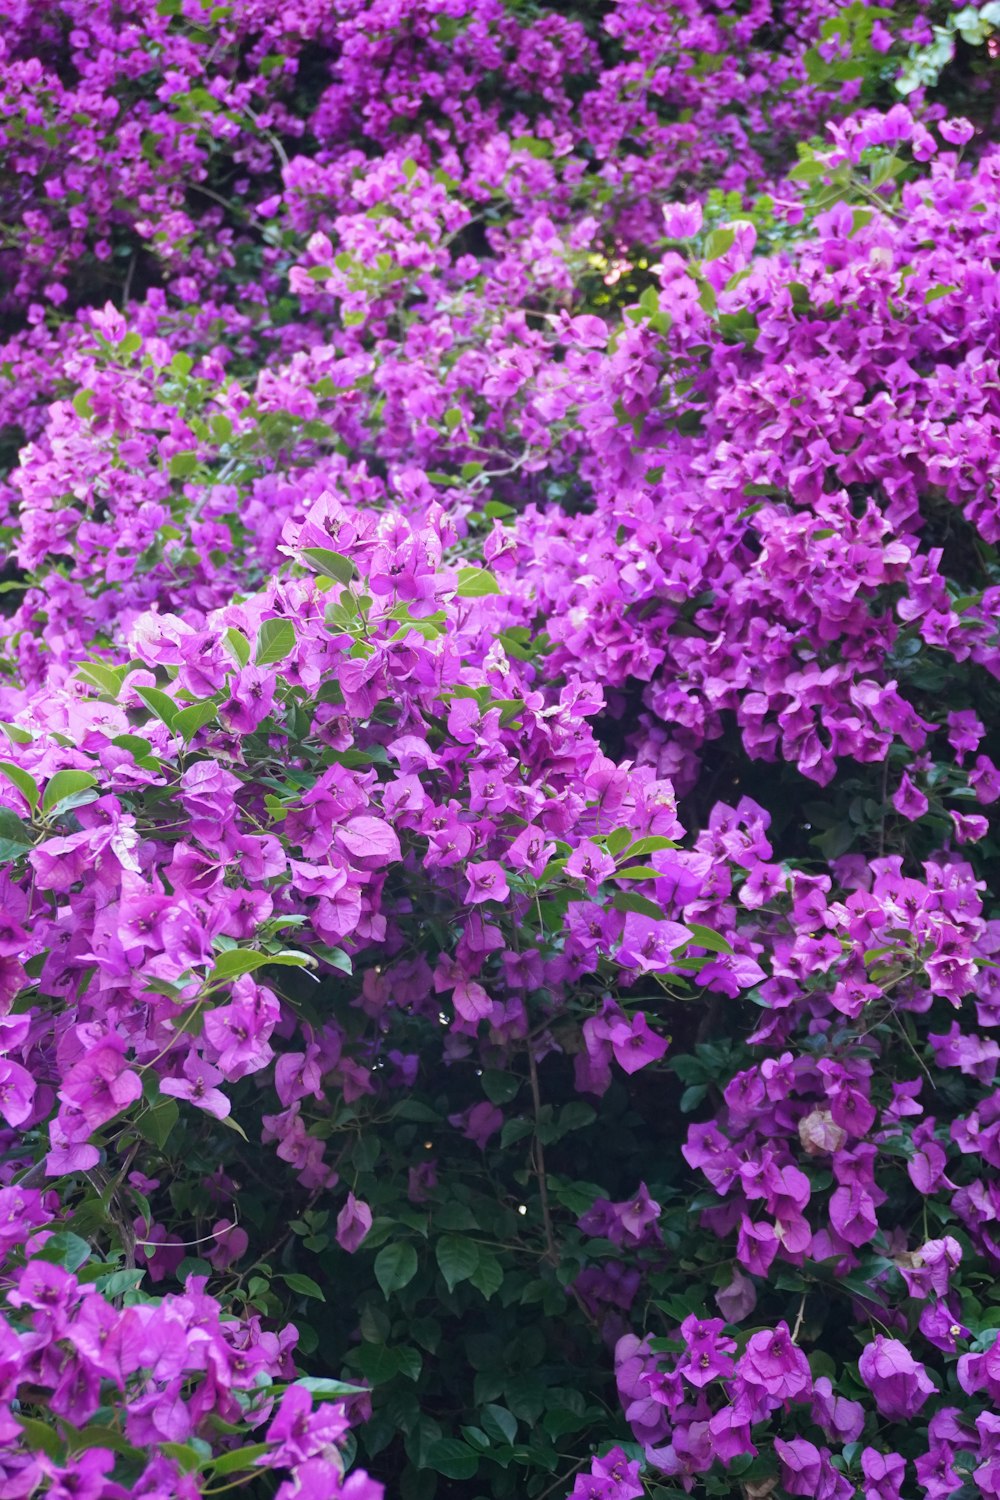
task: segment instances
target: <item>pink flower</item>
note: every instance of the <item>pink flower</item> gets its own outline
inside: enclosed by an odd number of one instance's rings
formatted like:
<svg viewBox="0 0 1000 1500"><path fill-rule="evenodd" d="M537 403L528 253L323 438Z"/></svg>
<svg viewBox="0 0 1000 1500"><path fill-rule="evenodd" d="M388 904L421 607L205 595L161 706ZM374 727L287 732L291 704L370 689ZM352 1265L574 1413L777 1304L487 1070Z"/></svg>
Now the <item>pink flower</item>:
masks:
<svg viewBox="0 0 1000 1500"><path fill-rule="evenodd" d="M974 136L974 127L966 117L956 117L951 119L940 121L938 127L943 139L950 144L957 146L961 146L969 142Z"/></svg>
<svg viewBox="0 0 1000 1500"><path fill-rule="evenodd" d="M668 239L687 239L697 234L702 226L703 216L701 203L697 201L689 204L670 203L663 206L664 231Z"/></svg>
<svg viewBox="0 0 1000 1500"><path fill-rule="evenodd" d="M782 1322L773 1330L762 1330L752 1335L737 1366L737 1371L748 1384L761 1387L769 1397L781 1400L792 1399L808 1392L812 1385L812 1378L805 1355L792 1340L787 1324Z"/></svg>
<svg viewBox="0 0 1000 1500"><path fill-rule="evenodd" d="M927 797L913 783L908 774L904 771L899 786L892 796L893 806L900 815L912 821L924 816L928 810L929 804Z"/></svg>
<svg viewBox="0 0 1000 1500"><path fill-rule="evenodd" d="M336 1240L343 1250L353 1254L364 1241L372 1227L373 1217L370 1207L364 1202L355 1198L353 1193L349 1192L345 1203L338 1215L336 1223Z"/></svg>
<svg viewBox="0 0 1000 1500"><path fill-rule="evenodd" d="M510 894L505 873L501 865L494 861L485 861L467 866L466 873L468 888L466 899L469 904L480 904L486 901L505 901Z"/></svg>
<svg viewBox="0 0 1000 1500"><path fill-rule="evenodd" d="M882 1416L893 1420L908 1421L921 1409L928 1397L937 1391L922 1365L915 1361L902 1342L879 1335L862 1350L858 1366L861 1379L872 1393L878 1410Z"/></svg>

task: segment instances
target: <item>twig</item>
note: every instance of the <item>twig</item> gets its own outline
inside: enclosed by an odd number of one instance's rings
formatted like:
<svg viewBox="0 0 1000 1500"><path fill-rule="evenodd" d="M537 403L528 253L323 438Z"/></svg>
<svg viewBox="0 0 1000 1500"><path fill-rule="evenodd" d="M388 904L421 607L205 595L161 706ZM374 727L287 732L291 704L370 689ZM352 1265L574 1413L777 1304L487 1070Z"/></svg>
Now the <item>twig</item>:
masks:
<svg viewBox="0 0 1000 1500"><path fill-rule="evenodd" d="M553 1231L545 1168L544 1150L538 1133L540 1122L541 1101L536 1060L533 1052L529 1045L528 1051L529 1073L535 1120L535 1133L533 1143L536 1175L539 1183L540 1198L548 1257L554 1265L558 1263L558 1254Z"/></svg>
<svg viewBox="0 0 1000 1500"><path fill-rule="evenodd" d="M803 1320L807 1294L803 1292L801 1298L794 1326L791 1337L793 1343L797 1343Z"/></svg>

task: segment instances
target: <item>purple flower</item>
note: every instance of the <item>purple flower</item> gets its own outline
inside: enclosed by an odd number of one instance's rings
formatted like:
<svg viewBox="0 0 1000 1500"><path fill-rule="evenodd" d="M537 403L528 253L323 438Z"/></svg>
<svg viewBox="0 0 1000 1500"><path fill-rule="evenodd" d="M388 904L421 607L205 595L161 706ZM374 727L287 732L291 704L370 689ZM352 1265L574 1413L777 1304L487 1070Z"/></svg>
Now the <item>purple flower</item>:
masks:
<svg viewBox="0 0 1000 1500"><path fill-rule="evenodd" d="M938 127L943 139L950 144L960 146L966 144L974 137L974 128L969 120L964 117L956 117L938 122Z"/></svg>
<svg viewBox="0 0 1000 1500"><path fill-rule="evenodd" d="M872 1393L879 1413L886 1418L903 1421L911 1419L921 1409L928 1397L937 1391L922 1365L915 1361L900 1341L877 1335L864 1349L859 1360L859 1373L862 1380Z"/></svg>
<svg viewBox="0 0 1000 1500"><path fill-rule="evenodd" d="M368 1204L356 1198L353 1193L349 1192L345 1203L338 1215L336 1223L336 1239L341 1248L352 1254L360 1247L371 1229L373 1221L372 1212Z"/></svg>
<svg viewBox="0 0 1000 1500"><path fill-rule="evenodd" d="M792 1340L787 1324L781 1321L774 1330L762 1330L752 1335L737 1366L737 1371L749 1385L761 1387L768 1397L781 1401L804 1395L812 1389L812 1377L805 1355Z"/></svg>
<svg viewBox="0 0 1000 1500"><path fill-rule="evenodd" d="M505 872L500 864L494 861L485 861L467 866L466 873L468 888L466 899L469 904L480 904L487 901L505 901L510 894Z"/></svg>
<svg viewBox="0 0 1000 1500"><path fill-rule="evenodd" d="M898 813L909 820L915 820L924 816L928 810L929 804L927 797L916 786L905 771L899 785L892 797L892 803Z"/></svg>
<svg viewBox="0 0 1000 1500"><path fill-rule="evenodd" d="M639 1011L628 1024L623 1020L612 1024L609 1028L609 1038L614 1057L624 1071L630 1075L649 1064L662 1058L667 1050L668 1042L650 1029L643 1014Z"/></svg>
<svg viewBox="0 0 1000 1500"><path fill-rule="evenodd" d="M824 1463L820 1451L811 1443L801 1438L786 1441L776 1436L774 1445L781 1464L781 1485L789 1495L815 1497L820 1493L824 1472Z"/></svg>
<svg viewBox="0 0 1000 1500"><path fill-rule="evenodd" d="M657 920L631 912L626 916L623 936L616 960L625 968L635 969L640 972L669 972L675 965L676 952L687 943L691 935L688 929L674 922Z"/></svg>
<svg viewBox="0 0 1000 1500"><path fill-rule="evenodd" d="M11 1127L21 1126L31 1115L36 1086L27 1070L11 1060L0 1058L0 1113Z"/></svg>
<svg viewBox="0 0 1000 1500"><path fill-rule="evenodd" d="M686 1380L700 1389L714 1380L728 1378L733 1372L733 1354L736 1349L735 1341L723 1335L724 1323L719 1319L700 1320L691 1314L681 1325L680 1333L686 1347L685 1355L678 1367Z"/></svg>
<svg viewBox="0 0 1000 1500"><path fill-rule="evenodd" d="M620 1448L613 1448L602 1458L596 1458L592 1461L589 1475L578 1475L568 1500L637 1500L643 1493L643 1486L639 1480L640 1464L636 1461L630 1461Z"/></svg>

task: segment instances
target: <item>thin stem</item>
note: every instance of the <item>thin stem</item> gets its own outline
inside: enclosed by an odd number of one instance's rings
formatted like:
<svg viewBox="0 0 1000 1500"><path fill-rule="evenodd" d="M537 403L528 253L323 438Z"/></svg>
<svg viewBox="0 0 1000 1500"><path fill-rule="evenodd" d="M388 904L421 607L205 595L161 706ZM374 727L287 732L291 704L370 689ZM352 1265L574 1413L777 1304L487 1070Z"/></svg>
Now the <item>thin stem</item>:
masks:
<svg viewBox="0 0 1000 1500"><path fill-rule="evenodd" d="M530 1046L528 1050L529 1073L535 1120L535 1132L533 1143L536 1175L538 1179L541 1205L548 1257L554 1265L558 1263L559 1258L554 1236L548 1192L543 1146L539 1134L541 1101L536 1059Z"/></svg>

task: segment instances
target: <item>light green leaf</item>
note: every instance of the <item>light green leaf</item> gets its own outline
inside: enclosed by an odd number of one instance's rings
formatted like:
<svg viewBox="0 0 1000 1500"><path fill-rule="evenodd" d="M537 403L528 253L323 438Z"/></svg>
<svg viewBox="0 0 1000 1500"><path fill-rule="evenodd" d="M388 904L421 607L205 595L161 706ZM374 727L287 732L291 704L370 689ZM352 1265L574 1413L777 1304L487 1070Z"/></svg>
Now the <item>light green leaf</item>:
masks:
<svg viewBox="0 0 1000 1500"><path fill-rule="evenodd" d="M225 644L241 668L249 663L251 651L250 644L244 633L235 627L230 627L223 638Z"/></svg>
<svg viewBox="0 0 1000 1500"><path fill-rule="evenodd" d="M315 1396L322 1398L333 1398L363 1393L364 1387L337 1380L320 1377L302 1377L290 1383L305 1389Z"/></svg>
<svg viewBox="0 0 1000 1500"><path fill-rule="evenodd" d="M97 785L97 778L90 773L80 770L67 769L56 772L49 780L45 788L42 804L42 811L47 813L66 798Z"/></svg>
<svg viewBox="0 0 1000 1500"><path fill-rule="evenodd" d="M268 964L287 966L306 967L309 961L308 955L289 950L273 953L252 949L230 949L217 955L209 979L213 982L228 980L254 971Z"/></svg>
<svg viewBox="0 0 1000 1500"><path fill-rule="evenodd" d="M736 233L734 228L728 227L720 227L710 232L705 241L704 257L705 261L712 261L721 257L731 248L735 241Z"/></svg>
<svg viewBox="0 0 1000 1500"><path fill-rule="evenodd" d="M33 777L25 770L13 762L5 760L0 760L0 772L23 796L33 811L37 808L40 794L39 786Z"/></svg>
<svg viewBox="0 0 1000 1500"><path fill-rule="evenodd" d="M458 573L457 596L463 598L478 598L502 593L500 587L494 575L486 568L460 567Z"/></svg>
<svg viewBox="0 0 1000 1500"><path fill-rule="evenodd" d="M117 701L121 688L123 677L120 671L109 667L101 662L94 661L83 663L76 673L77 679L91 686L97 687L100 691L111 697L113 701Z"/></svg>
<svg viewBox="0 0 1000 1500"><path fill-rule="evenodd" d="M157 688L142 686L138 686L134 689L137 694L155 716L169 728L173 727L174 720L179 708L178 704L164 692Z"/></svg>
<svg viewBox="0 0 1000 1500"><path fill-rule="evenodd" d="M269 665L282 660L294 649L296 642L295 630L291 621L287 619L271 619L263 622L258 632L254 652L254 664L259 667Z"/></svg>
<svg viewBox="0 0 1000 1500"><path fill-rule="evenodd" d="M0 721L0 729L12 744L25 744L33 742L33 735L20 727L5 721Z"/></svg>
<svg viewBox="0 0 1000 1500"><path fill-rule="evenodd" d="M305 548L302 553L303 557L317 572L342 584L348 584L354 576L355 570L350 558L330 549L320 548Z"/></svg>
<svg viewBox="0 0 1000 1500"><path fill-rule="evenodd" d="M733 949L725 938L715 930L701 924L691 922L685 923L692 935L690 944L695 947L700 947L712 952L727 954L733 954Z"/></svg>
<svg viewBox="0 0 1000 1500"><path fill-rule="evenodd" d="M259 1442L241 1447L225 1454L212 1462L212 1473L215 1478L245 1470L256 1475L260 1473L259 1468L255 1467L256 1460L273 1450L271 1443Z"/></svg>
<svg viewBox="0 0 1000 1500"><path fill-rule="evenodd" d="M202 701L180 710L175 714L172 726L173 730L181 735L186 742L190 742L196 732L216 718L217 705L210 701Z"/></svg>
<svg viewBox="0 0 1000 1500"><path fill-rule="evenodd" d="M195 451L189 450L173 455L169 463L169 474L171 479L180 480L188 478L198 468L198 457Z"/></svg>

